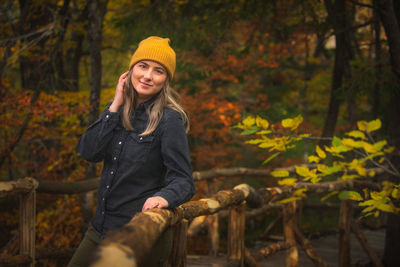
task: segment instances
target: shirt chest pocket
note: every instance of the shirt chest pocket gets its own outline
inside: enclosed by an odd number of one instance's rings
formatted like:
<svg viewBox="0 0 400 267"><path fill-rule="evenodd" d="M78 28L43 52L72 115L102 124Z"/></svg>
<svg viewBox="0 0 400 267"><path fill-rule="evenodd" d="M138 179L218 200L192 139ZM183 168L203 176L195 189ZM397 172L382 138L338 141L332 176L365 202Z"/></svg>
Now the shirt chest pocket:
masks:
<svg viewBox="0 0 400 267"><path fill-rule="evenodd" d="M154 136L151 135L147 136L141 136L137 133L131 132L133 133L130 133L127 139L126 146L127 160L130 162L145 162L147 159L151 149L154 140Z"/></svg>

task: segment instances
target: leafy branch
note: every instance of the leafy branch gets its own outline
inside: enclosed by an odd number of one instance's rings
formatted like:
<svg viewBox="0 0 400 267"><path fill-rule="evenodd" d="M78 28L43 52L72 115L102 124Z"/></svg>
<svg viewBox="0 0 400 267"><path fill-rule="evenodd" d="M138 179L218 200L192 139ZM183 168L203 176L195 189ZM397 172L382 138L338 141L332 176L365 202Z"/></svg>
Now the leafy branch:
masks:
<svg viewBox="0 0 400 267"><path fill-rule="evenodd" d="M316 167L312 168L302 165L295 166L295 177L291 176L289 171L282 169L274 171L270 174L279 179L278 184L282 186L295 187L299 181L309 181L314 184L319 182L329 177L336 176L336 179L344 181L362 178L368 178L376 176L376 172L365 168L368 162L379 168L384 172L400 178L400 173L386 156L394 151L394 147L389 146L386 140L375 141L371 133L381 128L381 121L377 119L369 122L363 121L357 122L357 130L346 132L342 138L336 136L329 138L331 145L322 147L316 145L315 154L308 157L308 163L315 163ZM321 139L307 134L298 134L294 133L304 119L300 115L293 118L287 118L276 124L272 124L259 116L249 116L233 127L242 130L241 134L250 138L245 142L274 153L262 163L266 164L282 153L295 147L300 140L309 139ZM367 188L363 190L364 196L355 191L332 192L322 200L337 194L340 199L350 199L359 202L359 206L367 206L364 210L365 216L373 214L377 216L381 211L388 212L399 212L400 208L395 206L393 200L400 200L400 185L381 180L382 190L370 192ZM297 189L293 192L292 196L280 202L284 203L293 201L307 197L306 190ZM275 127L283 128L282 132L276 131ZM331 162L331 164L323 164L323 162ZM355 152L356 157L351 152Z"/></svg>

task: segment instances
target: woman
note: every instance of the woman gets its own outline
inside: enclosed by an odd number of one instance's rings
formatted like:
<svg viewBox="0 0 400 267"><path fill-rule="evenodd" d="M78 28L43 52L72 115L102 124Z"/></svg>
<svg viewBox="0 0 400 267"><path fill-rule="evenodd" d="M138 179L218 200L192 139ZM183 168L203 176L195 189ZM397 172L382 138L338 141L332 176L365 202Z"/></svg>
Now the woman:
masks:
<svg viewBox="0 0 400 267"><path fill-rule="evenodd" d="M169 44L169 39L152 36L140 42L130 61L129 70L120 76L113 101L107 107L98 120L90 126L80 139L78 149L83 158L92 162L104 161L101 179L98 189L98 197L96 213L86 234L77 251L71 260L69 266L87 266L90 261L90 256L109 230L119 228L128 222L138 212L154 208L173 208L189 200L193 195L195 190L193 180L186 134L189 126L188 118L182 107L177 103L174 92L168 85L175 72L176 56L174 51ZM152 262L149 266L162 265L169 255L164 255L156 259L157 263ZM166 252L170 240L161 243ZM166 233L163 238L170 239L170 233Z"/></svg>

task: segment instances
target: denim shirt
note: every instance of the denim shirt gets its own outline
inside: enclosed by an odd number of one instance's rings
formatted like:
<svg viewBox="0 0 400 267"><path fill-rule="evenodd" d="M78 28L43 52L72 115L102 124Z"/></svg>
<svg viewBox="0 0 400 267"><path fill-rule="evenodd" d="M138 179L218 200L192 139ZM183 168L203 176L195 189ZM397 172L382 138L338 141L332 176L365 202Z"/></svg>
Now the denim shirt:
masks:
<svg viewBox="0 0 400 267"><path fill-rule="evenodd" d="M101 235L105 235L108 230L118 228L129 222L135 213L140 212L146 199L153 196L160 196L167 200L170 208L174 208L187 201L193 196L195 189L192 174L188 144L184 125L181 116L178 112L168 108L164 109L162 118L157 128L152 134L145 136L140 136L148 124L148 117L146 110L155 99L152 99L138 105L131 120L134 131L127 131L122 125L122 115L118 112L110 112L107 107L96 122L90 125L79 141L78 150L83 158L91 162L104 161L100 182L97 193L98 197L96 212L92 220L92 225Z"/></svg>

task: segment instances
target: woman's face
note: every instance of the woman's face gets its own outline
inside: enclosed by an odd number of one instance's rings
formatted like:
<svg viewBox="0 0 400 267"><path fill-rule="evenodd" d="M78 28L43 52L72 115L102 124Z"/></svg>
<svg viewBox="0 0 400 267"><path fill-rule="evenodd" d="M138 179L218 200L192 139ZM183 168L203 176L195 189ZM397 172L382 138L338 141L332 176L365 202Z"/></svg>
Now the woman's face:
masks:
<svg viewBox="0 0 400 267"><path fill-rule="evenodd" d="M161 65L153 61L147 60L143 60L135 64L132 71L131 80L133 86L138 94L138 103L144 102L152 97L158 93L162 88L167 79L167 72L165 68Z"/></svg>

